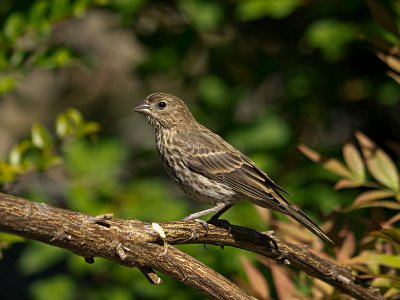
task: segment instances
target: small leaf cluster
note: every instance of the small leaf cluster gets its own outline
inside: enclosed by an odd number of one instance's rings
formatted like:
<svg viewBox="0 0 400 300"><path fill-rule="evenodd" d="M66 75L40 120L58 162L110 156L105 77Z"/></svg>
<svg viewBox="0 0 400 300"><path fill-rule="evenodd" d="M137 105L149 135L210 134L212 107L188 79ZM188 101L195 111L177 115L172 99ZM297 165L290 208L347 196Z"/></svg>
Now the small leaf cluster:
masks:
<svg viewBox="0 0 400 300"><path fill-rule="evenodd" d="M59 152L63 144L67 143L75 139L95 134L100 128L99 124L94 122L85 121L80 112L76 109L70 108L57 116L55 123L57 137L53 137L49 130L42 123L36 123L32 125L30 136L12 147L7 160L0 160L0 186L4 189L15 181L21 176L29 172L35 171L42 171L53 165L60 163L61 159Z"/></svg>
<svg viewBox="0 0 400 300"><path fill-rule="evenodd" d="M353 228L344 228L339 234L343 239L341 246L336 249L336 258L338 263L348 265L358 272L358 276L363 279L370 279L372 286L381 288L386 291L385 298L400 294L400 265L399 261L400 247L400 230L397 225L400 220L400 188L399 171L391 157L362 132L356 132L356 138L360 147L360 152L352 142L343 146L344 163L334 158L322 158L320 154L303 145L298 148L309 158L340 177L335 186L336 189L352 188L361 190L351 205L342 211L346 213L363 208L388 210L387 214L389 218L379 222L371 216L368 226L371 228L365 237L357 244ZM357 253L357 246L361 246L361 250Z"/></svg>

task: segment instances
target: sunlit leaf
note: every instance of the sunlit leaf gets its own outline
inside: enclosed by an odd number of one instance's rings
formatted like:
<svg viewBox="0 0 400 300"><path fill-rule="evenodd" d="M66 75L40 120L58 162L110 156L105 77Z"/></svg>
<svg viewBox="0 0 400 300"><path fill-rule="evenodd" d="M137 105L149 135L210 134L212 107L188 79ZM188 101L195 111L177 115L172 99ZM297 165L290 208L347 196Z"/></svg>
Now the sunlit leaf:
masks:
<svg viewBox="0 0 400 300"><path fill-rule="evenodd" d="M15 79L10 76L4 76L0 77L0 96L1 96L12 90L13 90L16 85L16 83Z"/></svg>
<svg viewBox="0 0 400 300"><path fill-rule="evenodd" d="M400 229L392 228L385 228L377 231L373 231L368 234L371 236L372 236L393 242L400 244Z"/></svg>
<svg viewBox="0 0 400 300"><path fill-rule="evenodd" d="M5 243L8 245L13 244L19 242L24 242L25 240L25 239L19 236L18 236L11 234L0 232L0 242Z"/></svg>
<svg viewBox="0 0 400 300"><path fill-rule="evenodd" d="M52 144L52 138L50 134L46 128L43 125L39 123L35 123L32 127L31 132L31 136L32 144L36 147L41 149L45 149L50 147Z"/></svg>
<svg viewBox="0 0 400 300"><path fill-rule="evenodd" d="M264 277L260 271L252 265L246 257L242 256L241 255L240 259L242 266L251 286L253 290L257 295L259 297L263 299L265 299L269 298L270 294L268 285Z"/></svg>
<svg viewBox="0 0 400 300"><path fill-rule="evenodd" d="M389 220L384 223L385 224L388 226L389 226L399 221L400 221L400 213L399 213L397 214L396 214L389 219Z"/></svg>
<svg viewBox="0 0 400 300"><path fill-rule="evenodd" d="M360 263L370 265L380 265L395 268L400 268L400 260L398 255L394 255L375 253L368 251L364 251L358 256L351 259L350 263Z"/></svg>
<svg viewBox="0 0 400 300"><path fill-rule="evenodd" d="M355 178L359 179L363 183L365 179L365 169L363 161L361 156L359 152L353 144L347 143L343 148L343 155L346 163L349 169L355 176Z"/></svg>
<svg viewBox="0 0 400 300"><path fill-rule="evenodd" d="M380 183L385 186L389 188L396 193L400 192L399 191L399 175L396 167L392 160L384 151L379 148L366 136L360 132L356 132L356 136L361 146L363 154L367 164L368 169L374 178Z"/></svg>
<svg viewBox="0 0 400 300"><path fill-rule="evenodd" d="M267 16L275 18L283 18L287 16L297 9L303 3L298 0L267 0L269 1L261 0L242 0L238 1L237 14L239 18L246 21L251 20L259 19L259 18Z"/></svg>
<svg viewBox="0 0 400 300"><path fill-rule="evenodd" d="M69 126L67 118L65 115L66 114L59 114L56 119L56 132L58 136L58 137L62 138L66 136L68 133L68 126Z"/></svg>
<svg viewBox="0 0 400 300"><path fill-rule="evenodd" d="M83 133L86 134L93 134L99 131L100 129L100 124L99 124L95 122L87 122L83 127Z"/></svg>
<svg viewBox="0 0 400 300"><path fill-rule="evenodd" d="M66 112L66 116L72 120L73 120L77 127L81 126L83 122L83 118L81 113L76 109L72 108L69 108Z"/></svg>
<svg viewBox="0 0 400 300"><path fill-rule="evenodd" d="M377 52L376 54L378 58L382 60L383 62L387 64L388 67L397 72L400 72L400 58L395 55L383 53L381 52Z"/></svg>
<svg viewBox="0 0 400 300"><path fill-rule="evenodd" d="M377 200L389 198L394 196L393 192L385 190L372 190L361 193L356 199L355 199L352 205L355 206L359 206L368 202L374 201Z"/></svg>
<svg viewBox="0 0 400 300"><path fill-rule="evenodd" d="M370 202L362 204L356 207L357 208L378 207L387 208L389 209L400 210L400 204L396 202L390 201L372 201L374 202Z"/></svg>

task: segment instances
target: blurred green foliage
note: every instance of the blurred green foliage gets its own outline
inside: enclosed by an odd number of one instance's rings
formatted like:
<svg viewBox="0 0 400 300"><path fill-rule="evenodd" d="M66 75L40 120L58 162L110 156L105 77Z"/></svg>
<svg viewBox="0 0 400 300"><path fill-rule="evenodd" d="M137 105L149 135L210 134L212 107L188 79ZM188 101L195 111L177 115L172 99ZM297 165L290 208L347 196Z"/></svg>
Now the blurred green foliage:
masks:
<svg viewBox="0 0 400 300"><path fill-rule="evenodd" d="M399 150L400 67L398 30L400 6L396 1L344 1L252 0L232 1L198 0L163 1L127 0L3 0L0 9L0 106L10 99L22 106L41 106L26 95L27 78L40 76L37 71L45 71L55 80L45 87L56 89L45 96L49 98L61 94L48 110L52 123L37 119L23 138L18 137L7 158L0 161L0 184L3 190L21 194L35 200L92 214L111 213L118 217L155 221L174 220L205 207L187 200L163 173L152 143L154 137L145 130L148 126L140 116L127 117L132 106L148 93L161 89L185 98L197 119L245 152L278 183L294 195L288 199L300 206L330 233L337 243L336 251L327 250L339 263L355 266L361 280L382 288L387 296L396 295L399 289L391 279L379 277L388 266L395 277L399 268L392 254L380 250L398 250L398 231L395 227L398 208L398 182L397 173ZM4 257L0 264L0 289L5 298L42 300L55 298L71 299L203 299L200 295L176 281L163 277L164 285L151 287L139 272L99 259L91 266L72 253L1 233L0 242ZM310 298L320 295L335 297L334 291L314 281L235 249L194 245L181 248L224 275L255 288L254 279L259 273L269 291L252 290L274 298L285 299L280 291L285 290ZM310 243L315 251L324 252L324 246L296 224L281 216L258 210L248 203L240 203L223 216L232 223L262 230L274 228L278 235L291 240ZM351 189L338 192L331 187L335 176L303 158L295 149L299 142L338 157L345 143L344 164L337 172ZM383 149L374 168L349 143L355 130L362 130ZM378 193L368 195L371 183ZM72 34L64 29L73 23ZM134 81L131 87L123 84L128 80ZM65 109L76 103L79 109ZM112 26L104 15L113 17ZM111 66L124 70L119 74ZM285 274L285 282L276 274ZM86 121L82 114L95 121ZM61 85L62 79L70 84Z"/></svg>

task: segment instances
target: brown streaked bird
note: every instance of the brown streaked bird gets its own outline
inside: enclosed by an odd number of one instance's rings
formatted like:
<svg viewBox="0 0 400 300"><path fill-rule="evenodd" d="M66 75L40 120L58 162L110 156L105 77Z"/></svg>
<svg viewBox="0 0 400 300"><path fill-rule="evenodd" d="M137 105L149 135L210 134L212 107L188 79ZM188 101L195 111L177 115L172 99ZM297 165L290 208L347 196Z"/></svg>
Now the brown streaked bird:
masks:
<svg viewBox="0 0 400 300"><path fill-rule="evenodd" d="M333 244L330 238L301 210L287 201L282 194L284 190L275 183L246 156L223 139L197 122L184 102L176 96L161 92L148 95L143 103L136 106L133 110L146 116L150 124L155 128L156 146L163 165L169 174L190 198L198 201L215 205L214 207L189 215L184 220L196 219L211 212L217 212L210 220L215 220L233 205L242 200L248 200L259 206L275 210L293 218L323 240Z"/></svg>

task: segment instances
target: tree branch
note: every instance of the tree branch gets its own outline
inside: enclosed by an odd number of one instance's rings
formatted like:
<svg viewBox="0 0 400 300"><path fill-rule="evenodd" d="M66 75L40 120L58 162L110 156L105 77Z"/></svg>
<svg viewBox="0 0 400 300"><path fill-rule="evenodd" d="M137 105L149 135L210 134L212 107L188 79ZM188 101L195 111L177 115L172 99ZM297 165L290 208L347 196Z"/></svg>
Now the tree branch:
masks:
<svg viewBox="0 0 400 300"><path fill-rule="evenodd" d="M22 198L0 193L0 230L70 250L79 255L84 257L87 262L92 262L95 256L105 258L130 267L138 267L151 283L158 284L162 282L153 269L177 279L201 292L211 299L255 299L242 289L224 277L188 255L172 246L174 244L212 244L220 246L231 246L254 252L293 267L330 284L340 291L359 299L375 300L384 299L377 290L363 286L356 281L350 270L339 266L310 252L305 248L282 241L271 234L265 234L246 228L227 224L220 222L214 225L210 224L208 234L202 225L192 221L165 222L157 224L151 224L136 220L112 219L111 214L96 217L29 201Z"/></svg>

